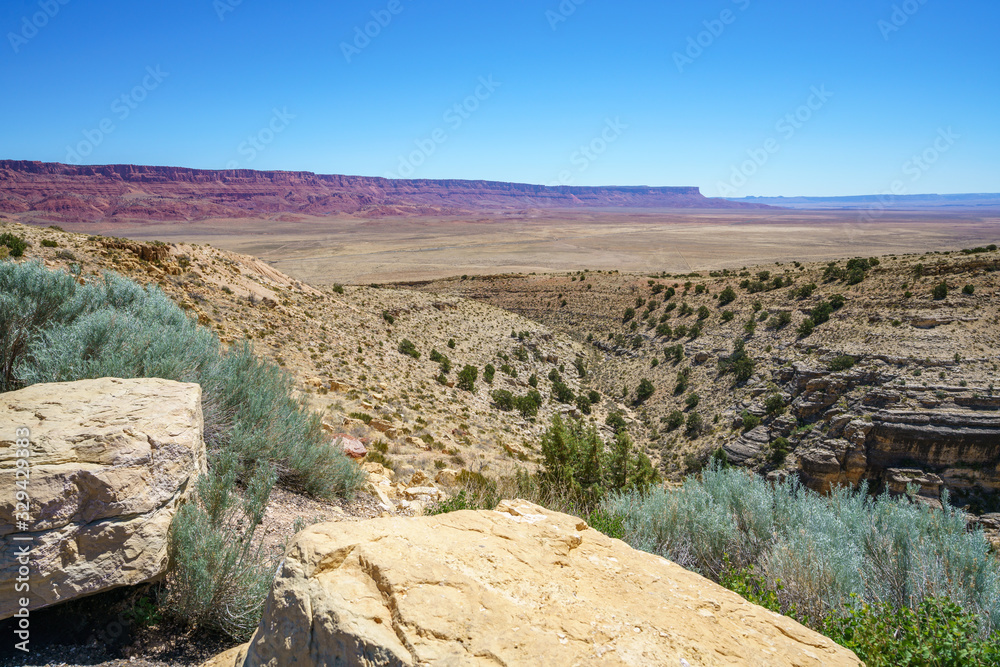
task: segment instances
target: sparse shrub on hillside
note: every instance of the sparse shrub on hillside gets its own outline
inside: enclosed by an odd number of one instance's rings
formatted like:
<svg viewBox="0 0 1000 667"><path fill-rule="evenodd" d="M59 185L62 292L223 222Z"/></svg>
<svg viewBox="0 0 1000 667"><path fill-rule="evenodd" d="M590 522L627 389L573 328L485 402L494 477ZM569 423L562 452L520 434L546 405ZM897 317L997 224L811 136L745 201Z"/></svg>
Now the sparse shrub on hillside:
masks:
<svg viewBox="0 0 1000 667"><path fill-rule="evenodd" d="M694 438L701 434L704 425L702 416L697 412L692 412L688 414L685 424L685 434L690 438Z"/></svg>
<svg viewBox="0 0 1000 667"><path fill-rule="evenodd" d="M697 312L697 318L700 320L704 320L708 318L711 314L710 310L705 306L700 306Z"/></svg>
<svg viewBox="0 0 1000 667"><path fill-rule="evenodd" d="M43 239L40 243L43 247L52 248L58 247L59 243L54 240L50 239Z"/></svg>
<svg viewBox="0 0 1000 667"><path fill-rule="evenodd" d="M933 288L932 295L935 300L942 300L946 299L948 295L949 287L946 281L942 281Z"/></svg>
<svg viewBox="0 0 1000 667"><path fill-rule="evenodd" d="M743 339L738 339L735 344L732 354L719 360L719 371L723 374L733 374L737 383L741 383L748 380L752 377L755 366L755 362L746 351Z"/></svg>
<svg viewBox="0 0 1000 667"><path fill-rule="evenodd" d="M842 355L833 359L828 366L829 370L836 372L847 370L854 367L856 360L853 356L847 355Z"/></svg>
<svg viewBox="0 0 1000 667"><path fill-rule="evenodd" d="M806 318L799 326L797 330L797 334L799 338L805 338L812 334L815 328L815 322L810 318Z"/></svg>
<svg viewBox="0 0 1000 667"><path fill-rule="evenodd" d="M735 318L735 312L727 310L722 313L721 318L722 321L727 323L731 321Z"/></svg>
<svg viewBox="0 0 1000 667"><path fill-rule="evenodd" d="M459 373L457 377L457 387L460 389L471 392L475 392L475 383L478 377L478 370L475 366L469 365L465 365L463 369Z"/></svg>
<svg viewBox="0 0 1000 667"><path fill-rule="evenodd" d="M765 400L764 404L765 410L768 415L772 415L777 414L783 411L785 407L785 399L779 394L770 394Z"/></svg>
<svg viewBox="0 0 1000 667"><path fill-rule="evenodd" d="M784 437L779 437L770 444L768 451L768 461L775 465L779 465L783 464L789 452L790 446L788 439Z"/></svg>
<svg viewBox="0 0 1000 667"><path fill-rule="evenodd" d="M390 325L394 325L395 319L388 311L383 311L382 315L383 319Z"/></svg>
<svg viewBox="0 0 1000 667"><path fill-rule="evenodd" d="M579 411L584 415L590 415L592 411L591 402L588 396L581 394L576 397L576 406Z"/></svg>
<svg viewBox="0 0 1000 667"><path fill-rule="evenodd" d="M636 390L635 405L640 405L646 402L655 392L655 387L651 381L645 378L643 378L640 382Z"/></svg>
<svg viewBox="0 0 1000 667"><path fill-rule="evenodd" d="M432 362L439 363L442 376L451 372L452 364L449 358L435 349L432 349L429 357Z"/></svg>
<svg viewBox="0 0 1000 667"><path fill-rule="evenodd" d="M684 360L684 347L680 344L676 344L665 349L665 357L669 360L673 360L675 364Z"/></svg>
<svg viewBox="0 0 1000 667"><path fill-rule="evenodd" d="M745 322L744 327L744 332L746 336L753 336L756 330L757 323L755 319L752 317Z"/></svg>
<svg viewBox="0 0 1000 667"><path fill-rule="evenodd" d="M401 353L416 359L420 359L421 353L416 348L416 346L408 339L404 338L398 345L397 350Z"/></svg>
<svg viewBox="0 0 1000 667"><path fill-rule="evenodd" d="M9 233L0 234L0 246L6 247L10 257L22 257L29 244L22 238Z"/></svg>
<svg viewBox="0 0 1000 667"><path fill-rule="evenodd" d="M530 390L525 396L515 398L515 408L526 418L532 418L536 416L542 403L542 398L540 393L535 390Z"/></svg>
<svg viewBox="0 0 1000 667"><path fill-rule="evenodd" d="M772 329L777 330L783 329L785 327L792 321L792 315L790 311L781 311L769 319L767 326Z"/></svg>
<svg viewBox="0 0 1000 667"><path fill-rule="evenodd" d="M674 431L684 425L685 417L683 413L678 410L673 410L665 419L664 425L668 431Z"/></svg>
<svg viewBox="0 0 1000 667"><path fill-rule="evenodd" d="M513 394L510 391L502 389L492 391L491 396L496 406L499 410L507 412L513 410L515 406Z"/></svg>
<svg viewBox="0 0 1000 667"><path fill-rule="evenodd" d="M454 349L456 348L456 344L455 340L452 338L448 341L447 345L449 349Z"/></svg>
<svg viewBox="0 0 1000 667"><path fill-rule="evenodd" d="M728 286L718 294L718 305L721 307L725 306L733 302L737 297L737 293L730 287Z"/></svg>
<svg viewBox="0 0 1000 667"><path fill-rule="evenodd" d="M626 323L632 320L635 316L635 308L630 307L625 310L622 319L622 323Z"/></svg>
<svg viewBox="0 0 1000 667"><path fill-rule="evenodd" d="M741 417L743 430L748 431L753 429L760 425L762 421L761 418L745 410L743 410Z"/></svg>
<svg viewBox="0 0 1000 667"><path fill-rule="evenodd" d="M528 381L529 386L534 387L532 388L537 388L538 384L538 379L537 375L533 373L529 378Z"/></svg>
<svg viewBox="0 0 1000 667"><path fill-rule="evenodd" d="M962 288L962 293L968 295L973 295L975 292L975 286L971 284L967 284Z"/></svg>
<svg viewBox="0 0 1000 667"><path fill-rule="evenodd" d="M570 387L560 380L552 383L552 396L559 402L567 405L574 403L575 399L574 393Z"/></svg>
<svg viewBox="0 0 1000 667"><path fill-rule="evenodd" d="M342 284L337 283L332 286L332 291L333 291L338 294L344 294L344 288Z"/></svg>
<svg viewBox="0 0 1000 667"><path fill-rule="evenodd" d="M493 384L494 379L495 375L496 369L491 363L487 363L484 367L483 374L483 380L488 384Z"/></svg>
<svg viewBox="0 0 1000 667"><path fill-rule="evenodd" d="M696 393L691 392L685 399L685 405L686 409L690 410L695 408L700 402L700 396Z"/></svg>
<svg viewBox="0 0 1000 667"><path fill-rule="evenodd" d="M666 323L662 323L657 326L656 330L656 334L658 337L671 338L673 335L673 331L670 325Z"/></svg>
<svg viewBox="0 0 1000 667"><path fill-rule="evenodd" d="M621 413L619 412L612 412L606 417L605 424L611 427L616 434L627 431L627 425Z"/></svg>

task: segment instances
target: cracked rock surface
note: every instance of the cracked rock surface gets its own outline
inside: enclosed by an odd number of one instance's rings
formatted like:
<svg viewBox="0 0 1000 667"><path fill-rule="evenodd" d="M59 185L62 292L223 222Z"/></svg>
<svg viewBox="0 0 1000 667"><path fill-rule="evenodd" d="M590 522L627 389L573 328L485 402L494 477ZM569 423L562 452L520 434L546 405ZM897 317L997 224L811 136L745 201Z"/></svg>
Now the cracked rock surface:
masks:
<svg viewBox="0 0 1000 667"><path fill-rule="evenodd" d="M756 606L729 591L662 558L633 549L588 527L578 518L550 511L525 501L503 501L496 511L465 511L430 517L377 519L353 524L332 523L315 525L299 534L289 548L267 603L262 622L249 644L232 650L207 663L213 667L272 665L677 665L683 660L696 665L861 665L853 653L792 620Z"/></svg>
<svg viewBox="0 0 1000 667"><path fill-rule="evenodd" d="M166 572L169 523L193 488L195 479L206 467L200 386L158 379L123 380L107 378L66 383L40 384L0 395L0 473L9 483L0 488L0 547L5 555L0 573L0 619L11 617L24 593L15 590L19 564L14 556L19 546L31 544L30 610L122 586L140 584ZM26 489L14 485L18 456L16 429L30 428L30 453ZM30 498L26 526L19 523L16 492L27 491Z"/></svg>

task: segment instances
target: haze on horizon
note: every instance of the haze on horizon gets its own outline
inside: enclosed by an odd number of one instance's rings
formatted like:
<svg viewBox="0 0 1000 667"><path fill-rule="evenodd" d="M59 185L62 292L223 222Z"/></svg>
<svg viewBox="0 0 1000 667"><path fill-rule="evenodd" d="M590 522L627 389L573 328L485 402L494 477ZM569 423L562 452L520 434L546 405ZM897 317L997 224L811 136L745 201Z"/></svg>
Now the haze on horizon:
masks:
<svg viewBox="0 0 1000 667"><path fill-rule="evenodd" d="M98 8L70 0L11 0L0 7L0 65L8 102L0 110L4 130L0 158L91 164L128 163L213 169L238 168L414 178L446 178L568 185L697 185L706 196L824 196L998 192L1000 133L994 114L1000 100L1000 44L993 36L1000 5L982 0L946 3L933 0L851 0L823 6L781 1L727 0L690 4L637 1L558 0L468 4L449 0L429 6L398 0L325 4L295 0L277 6L240 0L182 0L161 6L110 0Z"/></svg>

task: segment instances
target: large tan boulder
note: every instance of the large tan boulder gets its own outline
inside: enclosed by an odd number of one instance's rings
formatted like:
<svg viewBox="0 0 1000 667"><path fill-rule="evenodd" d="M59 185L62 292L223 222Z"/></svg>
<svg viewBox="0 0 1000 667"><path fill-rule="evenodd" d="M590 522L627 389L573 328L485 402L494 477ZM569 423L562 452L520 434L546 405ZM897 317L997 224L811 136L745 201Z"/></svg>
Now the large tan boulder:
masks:
<svg viewBox="0 0 1000 667"><path fill-rule="evenodd" d="M15 591L20 563L6 557L0 567L0 619L12 616L21 597L30 599L30 610L125 585L133 585L161 576L166 570L169 525L179 506L193 490L195 478L206 468L200 386L157 379L96 379L69 383L41 384L0 395L0 511L0 546L5 554L14 554L18 547L30 543L29 594ZM27 489L30 499L27 526L18 526L15 509L16 430L22 427L30 430L30 477ZM32 537L29 543L16 538Z"/></svg>
<svg viewBox="0 0 1000 667"><path fill-rule="evenodd" d="M853 653L790 619L751 604L735 594L660 557L635 550L588 527L580 519L549 511L525 501L508 501L494 511L465 511L430 517L374 519L366 522L317 524L299 534L289 548L267 602L263 618L243 657L237 650L226 657L225 667L308 665L372 666L377 665L564 665L821 666L861 665Z"/></svg>

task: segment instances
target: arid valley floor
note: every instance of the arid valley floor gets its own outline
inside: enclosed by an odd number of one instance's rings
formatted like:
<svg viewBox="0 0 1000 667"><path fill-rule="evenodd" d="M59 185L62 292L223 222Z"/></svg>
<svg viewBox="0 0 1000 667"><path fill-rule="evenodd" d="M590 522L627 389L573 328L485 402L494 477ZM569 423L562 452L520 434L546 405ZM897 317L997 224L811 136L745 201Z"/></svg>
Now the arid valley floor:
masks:
<svg viewBox="0 0 1000 667"><path fill-rule="evenodd" d="M458 275L594 270L682 273L740 267L781 261L824 261L846 257L951 250L994 242L1000 228L1000 210L862 211L741 210L665 210L537 210L505 214L458 217L392 217L382 218L293 216L296 221L263 219L221 219L202 222L60 223L66 230L146 240L205 244L262 258L280 271L314 285L428 280ZM28 215L17 220L32 223Z"/></svg>

